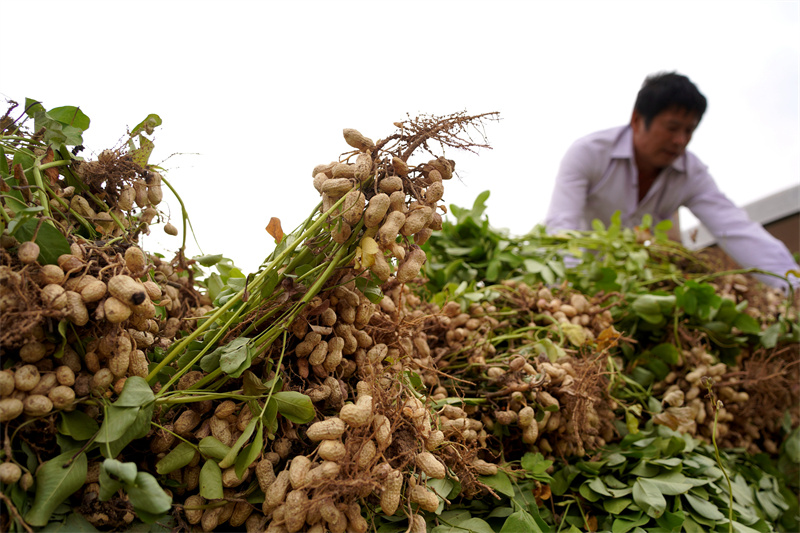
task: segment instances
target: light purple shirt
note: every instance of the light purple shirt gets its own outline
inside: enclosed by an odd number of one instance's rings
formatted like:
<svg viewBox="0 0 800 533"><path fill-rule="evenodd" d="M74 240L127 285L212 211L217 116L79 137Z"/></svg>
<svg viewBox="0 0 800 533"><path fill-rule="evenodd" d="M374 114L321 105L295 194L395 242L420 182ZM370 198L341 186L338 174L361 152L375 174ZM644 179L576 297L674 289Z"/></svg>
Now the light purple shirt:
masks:
<svg viewBox="0 0 800 533"><path fill-rule="evenodd" d="M660 173L641 202L638 201L638 173L634 158L632 130L630 126L622 126L594 133L577 140L568 150L561 162L545 224L550 233L563 229L590 230L592 219L598 219L608 226L612 216L617 210L621 211L621 222L624 227L632 227L640 224L645 214L651 214L654 225L665 219L672 219L679 207L686 206L716 238L719 246L740 265L746 268L753 267L784 275L788 270L800 269L783 243L771 235L759 224L751 220L745 212L730 201L719 189L703 164L695 155L688 151ZM760 280L772 286L785 288L784 281L768 276L758 276ZM793 285L798 286L798 278L792 278Z"/></svg>

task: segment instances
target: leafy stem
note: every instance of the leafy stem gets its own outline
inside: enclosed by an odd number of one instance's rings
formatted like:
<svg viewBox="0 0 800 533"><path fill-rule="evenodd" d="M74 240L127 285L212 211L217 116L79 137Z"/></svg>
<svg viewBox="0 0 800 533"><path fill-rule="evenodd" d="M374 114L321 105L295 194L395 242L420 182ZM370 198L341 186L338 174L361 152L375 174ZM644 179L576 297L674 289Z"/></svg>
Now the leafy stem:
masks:
<svg viewBox="0 0 800 533"><path fill-rule="evenodd" d="M45 191L44 184L40 168L40 160L38 157L33 168L33 175L37 186L36 193L44 210L45 215L49 218L51 215L49 201L48 197Z"/></svg>
<svg viewBox="0 0 800 533"><path fill-rule="evenodd" d="M727 482L729 499L729 507L728 512L729 516L729 525L728 529L729 533L733 533L733 495L732 484L725 468L722 463L716 439L717 432L718 412L723 405L721 400L716 399L712 387L712 380L705 376L701 379L707 389L708 393L714 413L714 417L712 431L712 443L714 450L717 463L719 467L722 471Z"/></svg>

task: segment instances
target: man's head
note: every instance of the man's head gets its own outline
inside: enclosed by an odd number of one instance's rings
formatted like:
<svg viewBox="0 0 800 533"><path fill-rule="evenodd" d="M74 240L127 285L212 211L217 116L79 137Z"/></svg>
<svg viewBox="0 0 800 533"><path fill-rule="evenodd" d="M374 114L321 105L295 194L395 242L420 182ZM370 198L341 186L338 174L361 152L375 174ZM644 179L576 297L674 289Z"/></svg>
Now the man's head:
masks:
<svg viewBox="0 0 800 533"><path fill-rule="evenodd" d="M674 73L660 73L647 77L637 96L631 120L637 164L651 170L663 168L669 165L684 153L693 133L704 113L707 105L706 99L687 77Z"/></svg>
<svg viewBox="0 0 800 533"><path fill-rule="evenodd" d="M645 121L645 126L648 128L657 115L669 109L675 109L696 115L697 122L699 123L707 107L706 99L688 77L672 72L667 74L662 72L648 76L645 80L636 98L634 109Z"/></svg>

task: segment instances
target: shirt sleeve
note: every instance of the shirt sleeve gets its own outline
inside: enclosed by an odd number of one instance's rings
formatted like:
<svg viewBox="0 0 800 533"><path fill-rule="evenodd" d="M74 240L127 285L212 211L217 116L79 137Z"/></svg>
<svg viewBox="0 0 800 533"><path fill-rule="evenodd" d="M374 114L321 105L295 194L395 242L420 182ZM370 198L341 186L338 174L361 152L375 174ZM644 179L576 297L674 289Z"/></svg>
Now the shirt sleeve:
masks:
<svg viewBox="0 0 800 533"><path fill-rule="evenodd" d="M800 270L788 249L782 242L767 232L762 225L751 220L745 211L737 206L721 192L712 178L704 168L697 175L697 184L685 204L700 221L715 237L718 245L733 259L744 268L757 268L784 276L790 270ZM763 275L755 275L759 280L770 286L787 289L785 281L771 276ZM800 287L800 279L791 275L790 282L795 288Z"/></svg>
<svg viewBox="0 0 800 533"><path fill-rule="evenodd" d="M588 230L585 226L584 215L592 172L592 154L584 142L577 141L568 150L562 160L556 177L555 184L545 221L545 225L548 233L555 233L560 230Z"/></svg>

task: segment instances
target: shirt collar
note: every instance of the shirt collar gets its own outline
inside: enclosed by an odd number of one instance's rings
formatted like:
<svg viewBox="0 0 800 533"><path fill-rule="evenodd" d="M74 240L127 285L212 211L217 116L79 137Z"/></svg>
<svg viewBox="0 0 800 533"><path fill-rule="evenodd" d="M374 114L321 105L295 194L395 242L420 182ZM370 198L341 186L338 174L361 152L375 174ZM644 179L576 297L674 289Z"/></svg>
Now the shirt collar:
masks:
<svg viewBox="0 0 800 533"><path fill-rule="evenodd" d="M613 146L611 153L611 157L615 159L628 159L633 160L634 156L632 134L632 129L630 125L622 127L622 130ZM677 171L682 173L686 173L686 152L674 161L670 166Z"/></svg>

